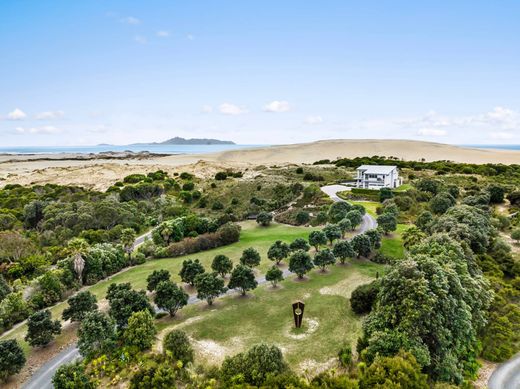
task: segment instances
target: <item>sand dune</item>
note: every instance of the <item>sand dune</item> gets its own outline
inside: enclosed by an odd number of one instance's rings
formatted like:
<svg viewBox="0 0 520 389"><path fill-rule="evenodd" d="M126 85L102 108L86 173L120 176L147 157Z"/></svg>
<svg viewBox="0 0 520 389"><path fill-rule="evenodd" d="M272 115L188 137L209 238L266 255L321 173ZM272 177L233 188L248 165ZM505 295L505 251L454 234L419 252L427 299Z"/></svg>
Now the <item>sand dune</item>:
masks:
<svg viewBox="0 0 520 389"><path fill-rule="evenodd" d="M96 159L80 160L73 154L45 156L14 156L0 155L0 187L10 183L18 183L23 185L52 183L80 185L102 190L129 174L147 172L161 169L171 172L189 171L201 176L211 176L223 168L253 168L259 165L277 165L297 163L311 163L323 159L350 158L368 156L391 156L406 160L423 160L427 161L442 160L482 164L489 163L520 164L520 151L465 148L438 143L402 140L328 140L310 143L275 146L256 149L235 150L209 154L189 155L175 155L163 157L154 156L144 159L126 158L111 160Z"/></svg>

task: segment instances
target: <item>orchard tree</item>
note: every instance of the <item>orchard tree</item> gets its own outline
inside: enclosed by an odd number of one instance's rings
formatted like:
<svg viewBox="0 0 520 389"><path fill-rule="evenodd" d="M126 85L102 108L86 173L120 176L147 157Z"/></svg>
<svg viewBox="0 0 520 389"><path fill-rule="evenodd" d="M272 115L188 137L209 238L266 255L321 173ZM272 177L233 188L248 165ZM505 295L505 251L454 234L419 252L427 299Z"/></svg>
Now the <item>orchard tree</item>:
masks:
<svg viewBox="0 0 520 389"><path fill-rule="evenodd" d="M26 358L22 348L15 339L9 339L5 340L0 340L0 382L5 381L9 377L21 371L26 362Z"/></svg>
<svg viewBox="0 0 520 389"><path fill-rule="evenodd" d="M189 338L186 333L180 330L171 330L165 337L163 341L163 350L168 354L175 360L181 361L185 364L193 361L194 357L194 352L190 342Z"/></svg>
<svg viewBox="0 0 520 389"><path fill-rule="evenodd" d="M306 252L309 251L310 247L309 243L303 238L297 238L291 243L290 243L289 247L291 251L295 251L302 250Z"/></svg>
<svg viewBox="0 0 520 389"><path fill-rule="evenodd" d="M227 256L220 254L216 256L215 256L212 262L211 267L212 270L217 273L223 278L228 274L230 273L233 267L233 264L231 260Z"/></svg>
<svg viewBox="0 0 520 389"><path fill-rule="evenodd" d="M270 260L275 261L277 265L279 265L281 261L287 258L290 252L290 249L288 244L279 240L269 247L267 255Z"/></svg>
<svg viewBox="0 0 520 389"><path fill-rule="evenodd" d="M121 235L120 240L121 243L125 252L127 253L129 262L131 262L131 255L134 248L134 244L137 236L136 235L135 230L131 228L126 228L121 231Z"/></svg>
<svg viewBox="0 0 520 389"><path fill-rule="evenodd" d="M349 211L346 216L346 217L351 223L353 229L360 225L363 220L363 214L358 210L354 209L354 210Z"/></svg>
<svg viewBox="0 0 520 389"><path fill-rule="evenodd" d="M207 301L208 305L212 305L214 300L220 295L225 293L227 289L224 285L224 280L215 273L204 273L198 275L195 280L195 286L197 290L197 297L201 300L205 299Z"/></svg>
<svg viewBox="0 0 520 389"><path fill-rule="evenodd" d="M386 234L397 229L397 221L396 217L392 214L388 213L384 213L377 218L378 227Z"/></svg>
<svg viewBox="0 0 520 389"><path fill-rule="evenodd" d="M328 266L332 265L336 262L336 258L331 250L327 248L321 251L315 253L314 260L314 265L318 267L324 272Z"/></svg>
<svg viewBox="0 0 520 389"><path fill-rule="evenodd" d="M164 269L159 269L161 270L155 270L150 274L148 275L147 280L147 290L151 292L153 292L156 288L159 283L163 281L169 281L171 276L169 271Z"/></svg>
<svg viewBox="0 0 520 389"><path fill-rule="evenodd" d="M253 272L251 268L245 265L239 264L232 271L230 280L227 286L231 289L240 289L242 295L245 295L248 290L251 290L256 288L258 284L256 280Z"/></svg>
<svg viewBox="0 0 520 389"><path fill-rule="evenodd" d="M342 237L342 233L341 229L338 225L331 224L327 225L323 228L323 230L324 234L325 232L326 237L330 243L330 245L332 245L334 241L341 238Z"/></svg>
<svg viewBox="0 0 520 389"><path fill-rule="evenodd" d="M119 328L126 328L128 320L133 313L139 311L148 310L151 314L155 313L151 305L146 296L146 294L144 290L136 291L132 289L129 283L116 284L112 283L108 288L107 295L107 299L109 302L110 307L109 312L110 316L115 320Z"/></svg>
<svg viewBox="0 0 520 389"><path fill-rule="evenodd" d="M156 293L154 299L155 304L161 309L166 310L173 317L179 309L187 305L189 297L187 293L186 293L173 282L169 280L165 281L161 281L156 288Z"/></svg>
<svg viewBox="0 0 520 389"><path fill-rule="evenodd" d="M87 314L81 322L78 332L78 348L82 356L89 359L101 354L108 352L114 348L117 338L115 323L110 317L103 313L98 311L94 311Z"/></svg>
<svg viewBox="0 0 520 389"><path fill-rule="evenodd" d="M334 202L330 207L328 213L328 218L331 223L337 223L344 218L345 218L346 214L352 209L352 207L349 203L342 201L337 201L339 202Z"/></svg>
<svg viewBox="0 0 520 389"><path fill-rule="evenodd" d="M51 313L49 310L45 310L36 312L29 317L27 324L27 333L25 339L32 347L42 347L48 345L53 340L55 336L61 333L61 324L59 320L52 320Z"/></svg>
<svg viewBox="0 0 520 389"><path fill-rule="evenodd" d="M244 250L240 259L240 263L251 268L258 266L260 263L261 259L260 255L257 250L251 247Z"/></svg>
<svg viewBox="0 0 520 389"><path fill-rule="evenodd" d="M365 232L364 234L369 238L371 243L371 247L373 250L381 248L382 240L382 236L380 228L376 228L378 229L371 229Z"/></svg>
<svg viewBox="0 0 520 389"><path fill-rule="evenodd" d="M353 228L351 223L349 219L345 218L342 218L338 223L338 227L340 228L341 232L341 238L343 239L345 238L345 234L349 231L352 231Z"/></svg>
<svg viewBox="0 0 520 389"><path fill-rule="evenodd" d="M182 267L179 273L182 281L194 287L194 283L196 276L205 272L205 270L203 266L198 259L193 260L189 259L183 261Z"/></svg>
<svg viewBox="0 0 520 389"><path fill-rule="evenodd" d="M268 212L263 211L259 213L256 218L256 222L260 225L265 227L269 226L273 218L272 214Z"/></svg>
<svg viewBox="0 0 520 389"><path fill-rule="evenodd" d="M81 291L69 298L67 301L69 305L63 312L62 315L63 320L70 320L71 322L78 321L82 321L88 313L94 311L98 309L97 300L95 296L91 292L87 291Z"/></svg>
<svg viewBox="0 0 520 389"><path fill-rule="evenodd" d="M344 241L337 242L334 246L333 251L334 256L339 259L341 264L345 264L346 260L349 258L353 258L355 255L352 245L349 241L344 240Z"/></svg>
<svg viewBox="0 0 520 389"><path fill-rule="evenodd" d="M302 279L304 275L310 271L314 266L312 260L310 256L307 252L302 250L299 250L291 255L289 262L289 270L297 275L299 279Z"/></svg>
<svg viewBox="0 0 520 389"><path fill-rule="evenodd" d="M94 389L96 386L85 372L85 366L80 362L74 362L67 364L62 364L56 371L52 379L53 389Z"/></svg>
<svg viewBox="0 0 520 389"><path fill-rule="evenodd" d="M143 310L145 311L134 312L128 320L128 325L123 334L123 339L126 345L135 347L142 351L150 348L154 342L157 331L154 323L154 319L148 310Z"/></svg>
<svg viewBox="0 0 520 389"><path fill-rule="evenodd" d="M278 267L274 266L272 266L266 273L265 277L266 281L271 282L272 286L276 287L278 282L280 282L284 279L283 277L283 273Z"/></svg>
<svg viewBox="0 0 520 389"><path fill-rule="evenodd" d="M327 238L324 232L322 231L316 230L318 231L312 231L309 235L309 241L310 245L315 247L316 251L319 251L320 246L322 245L326 245L327 243Z"/></svg>
<svg viewBox="0 0 520 389"><path fill-rule="evenodd" d="M363 234L359 234L361 235L356 235L351 241L352 246L358 258L362 256L364 257L368 257L370 255L371 251L371 243L370 239L367 235Z"/></svg>

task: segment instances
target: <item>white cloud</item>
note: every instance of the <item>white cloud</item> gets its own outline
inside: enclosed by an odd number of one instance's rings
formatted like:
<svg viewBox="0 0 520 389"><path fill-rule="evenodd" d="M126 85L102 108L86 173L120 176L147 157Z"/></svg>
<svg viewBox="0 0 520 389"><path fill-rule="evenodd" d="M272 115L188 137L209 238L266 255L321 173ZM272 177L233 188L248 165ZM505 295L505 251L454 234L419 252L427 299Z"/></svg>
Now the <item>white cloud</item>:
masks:
<svg viewBox="0 0 520 389"><path fill-rule="evenodd" d="M128 16L121 19L121 22L132 25L137 25L141 24L141 20L135 17L131 16Z"/></svg>
<svg viewBox="0 0 520 389"><path fill-rule="evenodd" d="M16 128L16 132L20 134L54 134L59 133L62 131L61 130L53 126L44 126L40 127L34 127L30 128L18 127Z"/></svg>
<svg viewBox="0 0 520 389"><path fill-rule="evenodd" d="M16 108L16 109L9 113L8 112L7 119L10 120L22 120L26 118L27 116L23 111L18 108Z"/></svg>
<svg viewBox="0 0 520 389"><path fill-rule="evenodd" d="M207 105L207 104L202 106L202 112L205 113L212 113L213 111L213 107L211 105Z"/></svg>
<svg viewBox="0 0 520 389"><path fill-rule="evenodd" d="M229 115L239 115L247 112L247 110L243 108L233 104L229 103L224 103L219 106L219 110L222 114Z"/></svg>
<svg viewBox="0 0 520 389"><path fill-rule="evenodd" d="M44 111L46 112L42 112L35 115L35 118L38 120L49 120L62 118L64 116L64 112L62 111Z"/></svg>
<svg viewBox="0 0 520 389"><path fill-rule="evenodd" d="M323 118L320 116L309 116L305 118L305 123L308 124L312 125L319 124L323 122Z"/></svg>
<svg viewBox="0 0 520 389"><path fill-rule="evenodd" d="M136 35L134 38L135 42L141 44L147 44L147 38L141 35Z"/></svg>
<svg viewBox="0 0 520 389"><path fill-rule="evenodd" d="M489 135L491 139L498 140L510 140L515 138L515 135L512 133L510 132L501 131L497 132L490 132Z"/></svg>
<svg viewBox="0 0 520 389"><path fill-rule="evenodd" d="M168 37L170 36L170 32L165 30L160 30L162 31L157 31L156 35L159 37L164 38Z"/></svg>
<svg viewBox="0 0 520 389"><path fill-rule="evenodd" d="M417 134L421 136L434 136L436 137L445 136L448 134L446 130L441 129L429 128L422 128L417 131Z"/></svg>
<svg viewBox="0 0 520 389"><path fill-rule="evenodd" d="M275 113L287 112L291 109L290 105L288 101L279 101L275 100L265 105L263 109L266 112L277 112Z"/></svg>

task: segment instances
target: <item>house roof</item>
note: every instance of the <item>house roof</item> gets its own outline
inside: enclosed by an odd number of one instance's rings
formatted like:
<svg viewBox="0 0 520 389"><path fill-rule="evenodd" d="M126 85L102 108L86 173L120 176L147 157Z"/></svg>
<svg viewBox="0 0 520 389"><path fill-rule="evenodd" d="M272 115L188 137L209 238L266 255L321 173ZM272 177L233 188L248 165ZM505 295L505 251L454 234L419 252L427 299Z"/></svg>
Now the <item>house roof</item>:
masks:
<svg viewBox="0 0 520 389"><path fill-rule="evenodd" d="M368 174L389 174L395 169L397 169L397 166L379 165L362 165L357 168L357 170L361 170Z"/></svg>

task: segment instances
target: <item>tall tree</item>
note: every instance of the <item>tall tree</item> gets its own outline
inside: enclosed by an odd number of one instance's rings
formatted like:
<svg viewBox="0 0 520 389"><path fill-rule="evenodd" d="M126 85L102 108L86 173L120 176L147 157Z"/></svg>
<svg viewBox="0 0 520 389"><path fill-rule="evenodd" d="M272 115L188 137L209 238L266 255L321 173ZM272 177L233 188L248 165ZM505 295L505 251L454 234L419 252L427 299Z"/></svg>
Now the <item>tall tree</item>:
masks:
<svg viewBox="0 0 520 389"><path fill-rule="evenodd" d="M311 270L314 266L311 258L309 254L303 250L299 250L292 254L289 260L289 270L292 272L297 274L298 278L302 279L305 274Z"/></svg>
<svg viewBox="0 0 520 389"><path fill-rule="evenodd" d="M244 250L240 259L240 263L243 265L250 267L250 268L258 266L260 264L261 258L259 252L255 249L251 247Z"/></svg>
<svg viewBox="0 0 520 389"><path fill-rule="evenodd" d="M79 238L72 238L68 243L68 249L72 257L73 263L73 267L79 282L81 286L83 282L83 274L85 267L85 261L84 256L88 249L88 244L85 239Z"/></svg>
<svg viewBox="0 0 520 389"><path fill-rule="evenodd" d="M272 266L266 273L265 277L267 282L271 282L272 286L275 287L277 286L277 283L283 280L283 273L278 267L274 266Z"/></svg>
<svg viewBox="0 0 520 389"><path fill-rule="evenodd" d="M115 343L117 339L115 323L110 317L103 313L98 311L95 311L88 313L82 321L78 333L78 348L82 356L88 359L103 353L111 351L115 347Z"/></svg>
<svg viewBox="0 0 520 389"><path fill-rule="evenodd" d="M336 258L331 250L327 248L328 249L325 249L315 253L314 260L314 265L320 267L323 273L324 272L328 266L332 265L336 262Z"/></svg>
<svg viewBox="0 0 520 389"><path fill-rule="evenodd" d="M153 292L156 288L159 283L163 281L169 281L171 276L169 271L164 269L158 269L160 270L155 270L150 274L148 275L147 280L147 290L151 292Z"/></svg>
<svg viewBox="0 0 520 389"><path fill-rule="evenodd" d="M344 264L348 258L353 258L355 255L355 253L350 242L345 240L343 241L338 242L334 245L333 252L334 256L339 259L341 264Z"/></svg>
<svg viewBox="0 0 520 389"><path fill-rule="evenodd" d="M120 240L124 250L127 253L129 262L131 262L131 255L134 248L134 244L136 239L136 233L134 229L130 228L126 228L121 231L121 235Z"/></svg>
<svg viewBox="0 0 520 389"><path fill-rule="evenodd" d="M163 281L158 284L156 288L156 292L154 301L157 306L161 309L165 310L169 312L170 316L175 316L176 312L183 307L187 305L189 297L187 293L186 293L173 282L168 280L169 281Z"/></svg>
<svg viewBox="0 0 520 389"><path fill-rule="evenodd" d="M179 273L182 281L189 284L189 285L194 286L194 283L196 276L205 272L205 270L203 266L198 259L193 260L189 259L183 261L182 267Z"/></svg>
<svg viewBox="0 0 520 389"><path fill-rule="evenodd" d="M140 350L145 350L151 347L157 333L153 318L149 311L145 310L145 311L134 312L128 320L128 325L123 334L123 338L126 345L136 347Z"/></svg>
<svg viewBox="0 0 520 389"><path fill-rule="evenodd" d="M233 264L231 260L226 256L221 254L216 256L215 256L212 262L211 267L213 271L218 273L223 278L229 273L230 273L233 267Z"/></svg>
<svg viewBox="0 0 520 389"><path fill-rule="evenodd" d="M270 260L275 261L278 266L282 260L286 259L290 252L290 249L288 244L279 240L269 247L267 255Z"/></svg>
<svg viewBox="0 0 520 389"><path fill-rule="evenodd" d="M308 239L311 246L314 246L316 251L319 251L321 245L326 245L327 243L327 238L324 232L322 231L312 231L309 235L309 239Z"/></svg>
<svg viewBox="0 0 520 389"><path fill-rule="evenodd" d="M197 298L201 299L201 300L205 299L207 301L208 305L212 305L214 300L219 296L224 293L225 293L227 289L224 285L224 280L215 273L204 273L197 276L195 280L195 286L197 290Z"/></svg>

